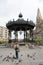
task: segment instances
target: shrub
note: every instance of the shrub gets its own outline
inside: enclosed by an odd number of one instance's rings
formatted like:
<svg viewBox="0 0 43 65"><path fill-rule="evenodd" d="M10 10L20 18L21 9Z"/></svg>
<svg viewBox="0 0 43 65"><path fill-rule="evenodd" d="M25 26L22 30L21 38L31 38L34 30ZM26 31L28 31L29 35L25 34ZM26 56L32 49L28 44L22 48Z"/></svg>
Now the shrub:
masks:
<svg viewBox="0 0 43 65"><path fill-rule="evenodd" d="M28 42L29 42L29 38L25 38L25 39L22 40Z"/></svg>
<svg viewBox="0 0 43 65"><path fill-rule="evenodd" d="M42 42L43 40L39 38L34 40L36 41L34 42Z"/></svg>
<svg viewBox="0 0 43 65"><path fill-rule="evenodd" d="M2 44L1 40L0 43L1 44Z"/></svg>
<svg viewBox="0 0 43 65"><path fill-rule="evenodd" d="M35 39L34 38L35 43L41 45L41 42L43 42L43 40L39 38Z"/></svg>
<svg viewBox="0 0 43 65"><path fill-rule="evenodd" d="M1 40L0 43L1 44L7 43L9 41L5 41Z"/></svg>

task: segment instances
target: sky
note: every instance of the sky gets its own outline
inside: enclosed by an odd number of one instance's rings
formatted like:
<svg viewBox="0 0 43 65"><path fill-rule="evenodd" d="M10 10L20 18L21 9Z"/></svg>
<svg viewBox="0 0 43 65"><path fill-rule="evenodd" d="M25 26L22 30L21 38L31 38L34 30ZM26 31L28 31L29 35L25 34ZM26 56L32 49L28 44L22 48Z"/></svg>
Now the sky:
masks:
<svg viewBox="0 0 43 65"><path fill-rule="evenodd" d="M35 24L36 22L37 9L39 8L41 12L43 18L43 0L0 0L0 26L6 26L6 24L9 20L13 20L14 18L14 20L18 19L18 16L21 11L22 14L24 19L27 20L28 17L28 20L32 20Z"/></svg>
<svg viewBox="0 0 43 65"><path fill-rule="evenodd" d="M13 20L14 18L14 20L18 19L18 16L21 11L22 14L24 19L27 20L28 17L28 20L31 20L36 23L36 22L37 9L39 8L41 12L43 18L43 0L0 0L0 26L3 25L1 26L6 26L6 24L9 20Z"/></svg>

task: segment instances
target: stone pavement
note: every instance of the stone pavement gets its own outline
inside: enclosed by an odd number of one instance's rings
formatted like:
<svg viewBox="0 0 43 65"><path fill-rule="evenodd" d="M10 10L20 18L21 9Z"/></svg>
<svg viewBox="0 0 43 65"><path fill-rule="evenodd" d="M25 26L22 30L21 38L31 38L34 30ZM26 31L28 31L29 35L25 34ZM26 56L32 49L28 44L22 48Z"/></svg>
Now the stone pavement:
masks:
<svg viewBox="0 0 43 65"><path fill-rule="evenodd" d="M43 65L43 46L37 47L36 47L33 49L29 49L28 47L24 46L22 47L20 47L19 57L18 61L16 58L15 60L15 50L11 48L0 48L0 65Z"/></svg>

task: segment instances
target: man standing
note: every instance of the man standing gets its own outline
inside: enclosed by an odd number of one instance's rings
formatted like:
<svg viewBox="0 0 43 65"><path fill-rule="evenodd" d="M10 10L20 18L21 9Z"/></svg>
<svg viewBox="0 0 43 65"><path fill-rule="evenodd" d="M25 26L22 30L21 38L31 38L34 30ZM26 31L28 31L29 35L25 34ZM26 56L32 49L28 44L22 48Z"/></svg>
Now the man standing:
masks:
<svg viewBox="0 0 43 65"><path fill-rule="evenodd" d="M18 56L19 49L19 45L17 41L14 46L15 50L16 59L18 59L18 58L19 54Z"/></svg>

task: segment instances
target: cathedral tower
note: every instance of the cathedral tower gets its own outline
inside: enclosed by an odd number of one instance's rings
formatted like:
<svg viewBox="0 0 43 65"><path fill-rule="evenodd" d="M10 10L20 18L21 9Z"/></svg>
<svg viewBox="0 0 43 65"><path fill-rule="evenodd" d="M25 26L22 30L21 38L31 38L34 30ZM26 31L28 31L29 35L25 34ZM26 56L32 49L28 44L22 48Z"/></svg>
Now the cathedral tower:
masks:
<svg viewBox="0 0 43 65"><path fill-rule="evenodd" d="M38 7L36 19L36 24L40 24L42 21L41 22L42 18L41 13L39 8Z"/></svg>
<svg viewBox="0 0 43 65"><path fill-rule="evenodd" d="M36 34L36 38L43 38L43 21L40 11L39 7L37 11L36 22L36 30L35 30L36 32L35 36Z"/></svg>
<svg viewBox="0 0 43 65"><path fill-rule="evenodd" d="M39 7L37 11L36 22L36 31L40 30L40 26L42 22L42 18L41 13Z"/></svg>

